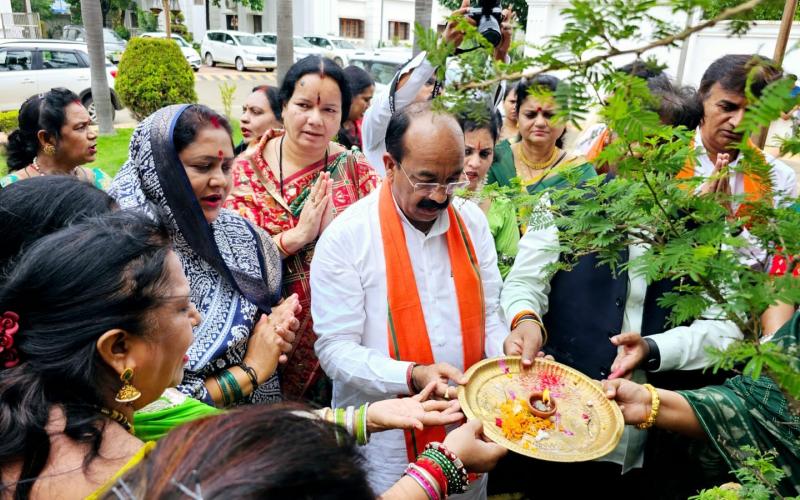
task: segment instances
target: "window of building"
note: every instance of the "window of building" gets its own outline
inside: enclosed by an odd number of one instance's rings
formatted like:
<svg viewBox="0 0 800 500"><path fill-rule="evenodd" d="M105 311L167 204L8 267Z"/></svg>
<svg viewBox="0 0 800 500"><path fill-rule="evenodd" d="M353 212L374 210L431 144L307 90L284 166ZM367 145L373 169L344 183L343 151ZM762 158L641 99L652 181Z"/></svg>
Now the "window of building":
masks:
<svg viewBox="0 0 800 500"><path fill-rule="evenodd" d="M410 24L406 22L393 21L389 21L389 28L388 33L391 40L397 39L400 40L409 40L410 36Z"/></svg>
<svg viewBox="0 0 800 500"><path fill-rule="evenodd" d="M339 23L340 27L339 32L339 36L347 38L353 38L364 39L364 21L359 19L340 18Z"/></svg>
<svg viewBox="0 0 800 500"><path fill-rule="evenodd" d="M229 30L237 30L238 28L238 16L236 15L226 15L226 29Z"/></svg>
<svg viewBox="0 0 800 500"><path fill-rule="evenodd" d="M254 33L258 33L262 31L262 17L259 13L259 15L253 15L253 31Z"/></svg>

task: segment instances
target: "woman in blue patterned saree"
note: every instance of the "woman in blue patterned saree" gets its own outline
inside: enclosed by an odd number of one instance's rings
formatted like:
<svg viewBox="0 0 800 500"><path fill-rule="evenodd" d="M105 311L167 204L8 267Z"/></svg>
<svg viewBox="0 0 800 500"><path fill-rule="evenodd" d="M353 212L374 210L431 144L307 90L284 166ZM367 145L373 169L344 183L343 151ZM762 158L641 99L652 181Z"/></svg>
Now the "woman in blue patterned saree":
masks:
<svg viewBox="0 0 800 500"><path fill-rule="evenodd" d="M194 340L188 352L183 380L177 389L183 394L217 407L274 402L280 400L280 387L275 371L278 363L288 349L298 323L294 316L299 310L298 298L290 297L278 305L281 276L281 262L278 251L270 237L237 214L221 207L231 187L230 170L234 157L230 126L224 118L203 105L176 105L161 109L139 124L131 140L129 159L114 180L110 192L122 209L137 209L162 218L169 228L174 246L190 284L192 302L202 314L202 322L194 330ZM182 422L179 414L176 419L174 409L182 404L181 395L173 393L156 402L149 413L147 408L136 416L136 426L167 422L167 428Z"/></svg>

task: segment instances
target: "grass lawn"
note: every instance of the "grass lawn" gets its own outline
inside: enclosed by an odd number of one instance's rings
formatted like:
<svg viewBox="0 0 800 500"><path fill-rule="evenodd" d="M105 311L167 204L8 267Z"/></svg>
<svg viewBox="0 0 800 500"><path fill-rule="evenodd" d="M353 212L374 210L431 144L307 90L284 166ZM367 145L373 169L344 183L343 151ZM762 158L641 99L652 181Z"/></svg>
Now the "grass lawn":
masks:
<svg viewBox="0 0 800 500"><path fill-rule="evenodd" d="M95 162L84 166L91 168L98 167L110 176L114 177L118 171L128 158L128 150L130 139L134 129L130 128L118 128L115 136L102 136L98 137L97 150L97 156ZM238 144L242 139L241 133L238 120L232 120L231 124L233 129L234 144ZM4 176L7 172L6 157L4 151L0 151L0 177Z"/></svg>

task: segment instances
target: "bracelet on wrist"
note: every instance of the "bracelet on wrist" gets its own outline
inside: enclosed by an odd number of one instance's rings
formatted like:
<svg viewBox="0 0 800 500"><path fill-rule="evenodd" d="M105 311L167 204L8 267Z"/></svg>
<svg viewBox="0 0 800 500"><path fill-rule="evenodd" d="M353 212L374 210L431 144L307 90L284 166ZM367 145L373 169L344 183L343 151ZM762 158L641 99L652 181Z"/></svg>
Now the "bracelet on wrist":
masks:
<svg viewBox="0 0 800 500"><path fill-rule="evenodd" d="M416 387L413 380L413 370L417 365L417 363L411 363L407 370L406 376L406 380L410 395L415 395L419 392Z"/></svg>
<svg viewBox="0 0 800 500"><path fill-rule="evenodd" d="M660 399L658 395L657 390L650 384L643 384L643 386L650 392L651 396L651 410L649 415L647 419L643 423L636 424L636 428L644 430L649 428L654 425L659 412L660 404Z"/></svg>
<svg viewBox="0 0 800 500"><path fill-rule="evenodd" d="M283 243L283 238L285 231L279 234L277 244L278 250L286 257L288 257L292 255L291 253L287 251Z"/></svg>
<svg viewBox="0 0 800 500"><path fill-rule="evenodd" d="M252 388L251 393L255 392L259 386L257 373L254 368L250 367L243 359L239 364L239 366L247 375L251 382Z"/></svg>

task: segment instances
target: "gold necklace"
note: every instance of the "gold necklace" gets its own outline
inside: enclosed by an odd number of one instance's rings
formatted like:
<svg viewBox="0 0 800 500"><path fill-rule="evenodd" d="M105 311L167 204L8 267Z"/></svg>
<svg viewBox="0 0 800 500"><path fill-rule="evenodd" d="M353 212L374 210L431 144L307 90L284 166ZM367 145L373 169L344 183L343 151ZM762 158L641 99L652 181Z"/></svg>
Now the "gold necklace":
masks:
<svg viewBox="0 0 800 500"><path fill-rule="evenodd" d="M558 148L553 148L551 154L549 158L542 162L533 162L529 160L526 156L524 152L524 145L520 143L519 151L522 162L529 168L533 170L540 170L548 167L556 160L558 152Z"/></svg>
<svg viewBox="0 0 800 500"><path fill-rule="evenodd" d="M103 407L99 407L98 410L102 415L106 416L111 419L122 425L124 429L133 435L134 430L133 426L125 416L120 412L116 410Z"/></svg>

